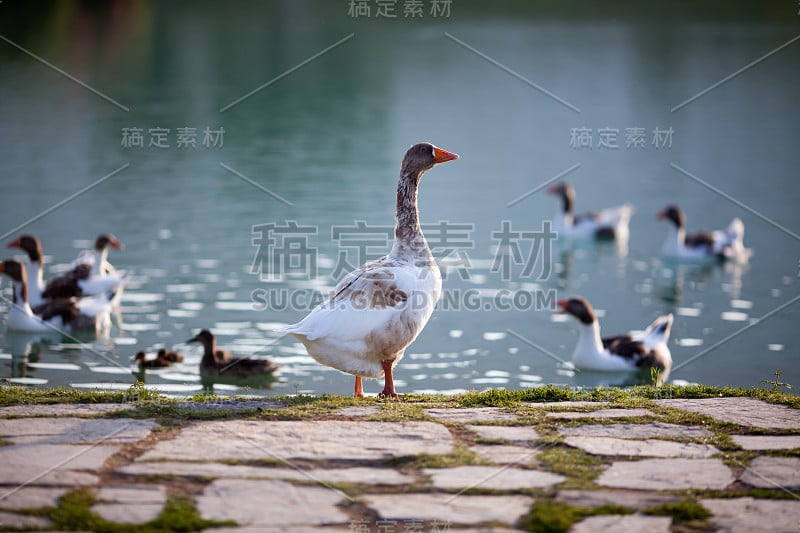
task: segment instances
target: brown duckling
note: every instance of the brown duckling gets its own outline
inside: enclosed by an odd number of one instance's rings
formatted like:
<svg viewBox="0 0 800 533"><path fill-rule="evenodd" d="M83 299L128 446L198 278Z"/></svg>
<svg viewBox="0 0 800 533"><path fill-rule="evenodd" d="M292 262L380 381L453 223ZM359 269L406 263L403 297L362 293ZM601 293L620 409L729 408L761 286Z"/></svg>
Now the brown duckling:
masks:
<svg viewBox="0 0 800 533"><path fill-rule="evenodd" d="M159 368L171 366L174 362L183 362L183 356L175 352L169 352L164 349L160 349L157 353L156 359L146 360L146 355L144 351L137 352L135 359L139 367L148 368Z"/></svg>
<svg viewBox="0 0 800 533"><path fill-rule="evenodd" d="M188 340L187 343L199 343L203 345L204 351L200 364L200 373L207 375L246 377L257 375L269 375L274 373L279 366L266 359L251 359L243 357L235 357L227 352L216 349L215 338L209 330L204 329L194 337Z"/></svg>

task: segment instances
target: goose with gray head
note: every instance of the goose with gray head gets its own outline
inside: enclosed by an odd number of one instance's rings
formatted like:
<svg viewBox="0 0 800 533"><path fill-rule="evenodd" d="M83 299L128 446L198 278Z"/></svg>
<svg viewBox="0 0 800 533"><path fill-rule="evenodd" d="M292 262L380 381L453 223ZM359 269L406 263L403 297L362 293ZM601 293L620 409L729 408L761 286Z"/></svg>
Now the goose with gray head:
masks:
<svg viewBox="0 0 800 533"><path fill-rule="evenodd" d="M678 205L669 205L657 214L658 219L670 222L668 234L662 247L662 255L668 259L691 262L709 262L729 260L738 263L746 263L752 255L752 250L743 245L744 225L740 218L734 218L726 230L706 231L701 231L691 234L686 234L686 217L684 212Z"/></svg>
<svg viewBox="0 0 800 533"><path fill-rule="evenodd" d="M574 317L578 320L579 336L578 342L573 352L572 361L576 368L597 371L633 371L655 368L660 370L659 385L668 378L672 363L671 354L667 344L670 334L673 318L672 314L660 316L645 330L644 335L637 338L630 334L607 337L601 337L599 323L592 307L587 300L581 297L574 297L556 302L559 309L556 313L565 313Z"/></svg>
<svg viewBox="0 0 800 533"><path fill-rule="evenodd" d="M629 234L629 221L633 213L633 207L629 204L622 205L577 215L574 214L575 190L572 185L562 182L548 188L548 193L560 197L562 204L561 209L554 218L554 230L562 237L570 239L586 239L627 241Z"/></svg>
<svg viewBox="0 0 800 533"><path fill-rule="evenodd" d="M457 155L423 141L410 147L402 160L397 188L395 240L391 251L384 257L367 263L347 275L338 283L331 297L312 310L302 321L279 330L282 334L291 334L302 342L310 356L320 363L355 376L354 397L364 396L362 378L384 378L384 387L379 396L396 397L392 370L403 356L406 348L415 340L427 323L441 295L441 275L420 227L417 198L421 176L437 164L457 159Z"/></svg>

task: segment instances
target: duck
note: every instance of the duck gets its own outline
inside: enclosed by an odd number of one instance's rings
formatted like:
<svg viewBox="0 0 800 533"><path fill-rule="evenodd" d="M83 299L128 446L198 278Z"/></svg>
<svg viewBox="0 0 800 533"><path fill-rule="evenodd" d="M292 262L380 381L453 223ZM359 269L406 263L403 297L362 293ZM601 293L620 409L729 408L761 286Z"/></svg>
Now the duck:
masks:
<svg viewBox="0 0 800 533"><path fill-rule="evenodd" d="M27 254L28 258L26 265L28 284L28 295L30 306L35 307L51 299L91 296L113 295L112 304L117 302L126 275L117 275L99 276L93 275L93 265L89 262L71 265L70 271L63 275L45 284L43 280L43 257L41 241L35 236L30 234L25 234L7 244L8 248L19 248Z"/></svg>
<svg viewBox="0 0 800 533"><path fill-rule="evenodd" d="M135 359L139 367L146 368L153 368L166 367L170 366L174 363L183 361L183 356L176 352L167 350L162 348L158 350L156 358L148 360L146 358L146 353L143 351L136 352Z"/></svg>
<svg viewBox="0 0 800 533"><path fill-rule="evenodd" d="M737 217L732 220L726 230L706 231L701 231L691 234L686 234L686 219L684 211L678 206L673 204L666 207L657 214L657 218L661 220L667 220L671 223L667 237L662 247L662 256L669 259L705 262L730 260L739 263L746 263L752 255L752 249L745 247L743 242L744 232L744 223Z"/></svg>
<svg viewBox="0 0 800 533"><path fill-rule="evenodd" d="M562 209L554 218L554 230L561 236L571 239L585 239L626 241L629 235L629 221L634 211L631 205L627 204L578 215L572 214L575 200L575 189L570 183L560 182L548 188L549 193L560 197L562 201Z"/></svg>
<svg viewBox="0 0 800 533"><path fill-rule="evenodd" d="M667 343L669 338L674 315L668 314L657 318L645 331L643 336L635 339L632 333L601 338L599 323L591 305L585 298L577 296L556 302L558 309L555 313L564 313L575 317L579 324L579 339L572 356L572 361L576 368L597 371L635 371L653 368L660 370L659 377L659 384L663 383L668 377L672 364L672 357Z"/></svg>
<svg viewBox="0 0 800 533"><path fill-rule="evenodd" d="M200 365L200 375L207 375L229 376L245 378L256 375L272 375L279 369L278 365L266 359L252 359L241 357L235 357L227 352L216 349L216 343L214 335L207 329L203 329L197 335L185 342L202 344L204 350Z"/></svg>
<svg viewBox="0 0 800 533"><path fill-rule="evenodd" d="M368 262L343 277L329 298L318 305L301 321L277 330L277 334L289 334L301 341L309 355L319 363L355 376L354 397L363 397L363 378L384 378L384 387L378 396L394 398L398 396L394 386L393 369L402 358L406 349L419 335L427 323L441 295L441 274L421 229L417 201L418 189L422 175L438 164L457 159L458 155L426 142L411 145L403 157L397 186L395 238L391 251L379 259Z"/></svg>
<svg viewBox="0 0 800 533"><path fill-rule="evenodd" d="M13 285L13 303L9 308L6 327L11 330L35 332L67 330L65 331L82 330L106 331L110 326L110 302L97 297L80 299L68 298L59 298L45 301L34 308L30 306L28 299L27 271L18 260L5 260L0 265L0 272L12 279Z"/></svg>

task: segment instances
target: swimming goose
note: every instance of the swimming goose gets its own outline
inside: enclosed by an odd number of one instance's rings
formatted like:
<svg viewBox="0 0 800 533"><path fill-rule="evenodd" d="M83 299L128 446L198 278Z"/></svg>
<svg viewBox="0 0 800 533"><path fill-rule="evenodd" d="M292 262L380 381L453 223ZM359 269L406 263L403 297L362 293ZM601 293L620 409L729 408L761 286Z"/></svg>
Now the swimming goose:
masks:
<svg viewBox="0 0 800 533"><path fill-rule="evenodd" d="M92 274L93 264L89 262L71 265L71 270L62 276L50 280L46 285L43 281L43 258L41 242L35 235L26 234L9 243L8 247L21 249L29 256L26 265L29 303L34 308L50 299L90 296L100 296L111 293L114 298L114 302L118 301L125 278L125 273L96 276ZM122 246L116 240L117 246Z"/></svg>
<svg viewBox="0 0 800 533"><path fill-rule="evenodd" d="M689 261L719 261L730 260L741 263L747 262L752 254L752 250L744 247L743 241L744 229L744 223L738 218L734 218L726 230L708 231L701 231L687 235L685 227L685 215L682 209L675 205L669 205L657 214L659 219L671 221L668 235L662 247L662 255L668 258Z"/></svg>
<svg viewBox="0 0 800 533"><path fill-rule="evenodd" d="M80 253L76 259L69 265L73 268L81 264L88 264L92 267L91 274L94 276L101 276L115 274L116 270L107 260L109 249L124 250L124 245L112 234L102 234L97 237L94 245L94 249L90 251L86 250Z"/></svg>
<svg viewBox="0 0 800 533"><path fill-rule="evenodd" d="M43 302L42 295L45 288L43 280L43 260L42 247L38 238L29 234L25 234L7 244L8 248L19 248L27 254L28 258L25 266L28 284L28 296L29 304L34 307L39 305Z"/></svg>
<svg viewBox="0 0 800 533"><path fill-rule="evenodd" d="M13 283L13 304L9 308L7 320L7 328L14 330L35 332L61 330L107 330L110 326L110 304L98 298L87 298L79 300L68 298L62 298L45 301L34 308L30 306L28 299L27 272L17 260L7 260L0 263L0 272L11 278Z"/></svg>
<svg viewBox="0 0 800 533"><path fill-rule="evenodd" d="M243 377L244 378L256 375L262 375L273 374L278 369L278 365L266 359L252 359L241 357L235 357L227 352L216 349L214 336L208 329L203 329L197 335L185 342L190 343L196 342L203 344L204 352L200 364L200 375L213 375Z"/></svg>
<svg viewBox="0 0 800 533"><path fill-rule="evenodd" d="M560 197L562 201L562 209L554 218L554 230L561 236L574 239L627 240L629 233L629 221L633 213L633 207L628 204L578 215L572 214L575 200L575 190L573 186L567 183L559 183L548 188L549 193Z"/></svg>
<svg viewBox="0 0 800 533"><path fill-rule="evenodd" d="M406 348L422 331L439 299L441 291L441 276L421 229L419 221L417 200L418 186L423 174L437 164L459 158L454 154L423 141L410 147L402 160L397 189L395 241L389 254L377 260L369 262L346 275L335 288L332 296L312 310L302 321L279 330L282 334L291 334L302 342L310 356L320 363L355 376L354 397L364 397L362 377L377 378L384 377L384 387L379 396L396 397L392 370L403 356Z"/></svg>
<svg viewBox="0 0 800 533"><path fill-rule="evenodd" d="M673 320L672 314L659 317L646 329L644 335L639 339L635 339L629 334L601 338L599 323L589 302L582 297L574 297L567 300L556 301L559 309L556 313L565 313L573 316L579 321L579 338L571 359L576 367L584 370L613 371L640 370L650 368L656 368L662 371L659 378L661 382L667 379L672 363L671 354L667 344Z"/></svg>
<svg viewBox="0 0 800 533"><path fill-rule="evenodd" d="M103 292L113 292L113 303L116 304L120 301L127 275L127 271L118 271L108 262L107 257L110 249L125 250L124 246L113 234L108 233L97 236L93 251L82 251L71 264L72 269L76 269L82 265L89 265L91 269L89 278L82 283L82 293L91 295Z"/></svg>

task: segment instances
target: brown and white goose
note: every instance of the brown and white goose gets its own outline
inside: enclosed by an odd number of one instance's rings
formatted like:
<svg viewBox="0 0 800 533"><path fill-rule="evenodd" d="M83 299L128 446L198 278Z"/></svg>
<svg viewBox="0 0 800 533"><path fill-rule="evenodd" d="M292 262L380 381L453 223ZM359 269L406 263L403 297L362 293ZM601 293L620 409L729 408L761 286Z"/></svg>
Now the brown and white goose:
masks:
<svg viewBox="0 0 800 533"><path fill-rule="evenodd" d="M47 300L33 308L29 305L28 294L27 272L22 264L15 260L7 260L0 263L0 272L11 278L13 285L13 303L9 308L6 327L13 330L36 332L60 330L85 330L106 331L110 326L110 304L94 299L77 300L70 298L62 298Z"/></svg>
<svg viewBox="0 0 800 533"><path fill-rule="evenodd" d="M629 204L622 205L577 215L573 212L575 200L575 188L570 184L562 182L548 188L549 193L560 197L562 202L562 208L554 218L554 230L562 237L573 239L590 239L627 241L629 234L629 222L633 212L633 207Z"/></svg>
<svg viewBox="0 0 800 533"><path fill-rule="evenodd" d="M405 350L424 328L439 299L441 291L441 276L421 229L418 216L417 194L421 176L436 164L457 159L457 155L423 141L410 147L402 160L397 190L395 241L389 254L375 261L369 262L345 276L335 288L332 296L314 309L300 322L283 328L280 332L293 335L303 343L310 356L320 363L355 376L354 396L364 396L362 377L377 378L383 376L385 381L381 396L396 397L392 370L403 356Z"/></svg>
<svg viewBox="0 0 800 533"><path fill-rule="evenodd" d="M667 344L673 320L672 313L659 317L647 328L641 338L636 339L630 334L620 335L601 338L599 324L592 307L587 300L581 297L574 297L567 300L561 300L557 302L559 309L556 313L565 313L577 318L579 326L579 339L573 353L572 361L577 368L598 371L625 371L657 368L662 371L660 381L667 379L672 363L671 354Z"/></svg>
<svg viewBox="0 0 800 533"><path fill-rule="evenodd" d="M671 223L668 234L662 247L662 254L665 258L683 261L698 262L722 261L729 260L740 263L746 263L752 255L752 250L743 245L744 229L744 224L738 217L733 219L726 230L707 231L702 230L692 234L686 234L686 217L684 212L678 205L669 205L657 214L659 220L667 220Z"/></svg>
<svg viewBox="0 0 800 533"><path fill-rule="evenodd" d="M46 285L43 280L43 261L42 246L40 240L35 235L25 234L8 244L8 248L18 248L24 251L28 257L26 265L28 284L28 294L30 305L35 308L46 300L64 298L92 296L98 296L104 301L108 300L104 295L112 295L112 301L118 301L125 278L124 273L98 274L93 274L96 262L90 255L83 256L87 259L84 263L76 261L71 264L71 270L59 277L50 280ZM107 254L109 246L121 249L121 244L111 235L104 234L98 237L95 247L102 246L104 251L97 251L103 259Z"/></svg>

